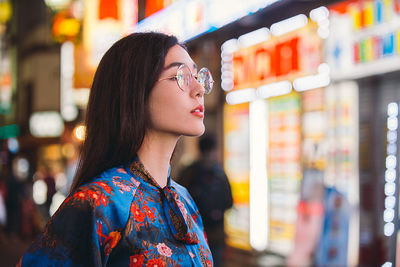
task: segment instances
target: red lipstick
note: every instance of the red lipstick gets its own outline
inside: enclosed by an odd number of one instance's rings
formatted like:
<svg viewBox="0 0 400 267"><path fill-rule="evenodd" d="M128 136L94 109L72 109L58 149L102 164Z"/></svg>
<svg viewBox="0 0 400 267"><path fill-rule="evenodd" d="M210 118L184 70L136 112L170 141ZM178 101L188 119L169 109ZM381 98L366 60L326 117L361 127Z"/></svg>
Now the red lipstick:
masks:
<svg viewBox="0 0 400 267"><path fill-rule="evenodd" d="M191 115L192 114L198 117L203 118L204 116L204 107L203 105L199 105L191 111Z"/></svg>

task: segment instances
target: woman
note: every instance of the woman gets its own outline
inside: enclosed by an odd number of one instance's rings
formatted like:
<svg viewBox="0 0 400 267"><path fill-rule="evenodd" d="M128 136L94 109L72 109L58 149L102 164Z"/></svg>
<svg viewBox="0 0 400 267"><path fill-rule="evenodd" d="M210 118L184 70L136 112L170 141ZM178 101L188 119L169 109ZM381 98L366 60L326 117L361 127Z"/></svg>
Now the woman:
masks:
<svg viewBox="0 0 400 267"><path fill-rule="evenodd" d="M204 94L210 92L213 83L210 72L204 68L197 74L197 68L185 49L175 37L157 33L135 33L120 40L109 49L102 59L96 72L91 90L86 119L87 133L77 174L70 194L47 225L45 231L29 249L19 263L25 266L212 266L212 257L204 235L202 222L196 206L186 189L174 182L169 176L169 163L175 146L181 135L198 136L204 133Z"/></svg>

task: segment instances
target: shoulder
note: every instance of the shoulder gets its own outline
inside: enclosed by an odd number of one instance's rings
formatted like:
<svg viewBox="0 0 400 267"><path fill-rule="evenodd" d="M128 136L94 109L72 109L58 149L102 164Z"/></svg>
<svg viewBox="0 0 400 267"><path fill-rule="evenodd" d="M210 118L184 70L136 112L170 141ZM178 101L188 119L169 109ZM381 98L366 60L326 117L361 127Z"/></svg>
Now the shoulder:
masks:
<svg viewBox="0 0 400 267"><path fill-rule="evenodd" d="M127 172L124 168L120 167L116 167L107 170L94 179L92 183L97 183L95 182L101 181L106 182L112 184L116 188L120 189L124 191L129 191L123 186L129 186L136 189L139 186L140 182L132 176L132 174Z"/></svg>
<svg viewBox="0 0 400 267"><path fill-rule="evenodd" d="M171 179L171 186L175 188L176 192L180 195L185 198L191 198L191 197L187 189L183 186Z"/></svg>
<svg viewBox="0 0 400 267"><path fill-rule="evenodd" d="M128 218L129 214L130 204L132 202L140 183L122 168L113 168L104 172L90 182L80 187L76 190L65 200L65 204L71 206L91 208L96 216L115 219L117 224L124 224Z"/></svg>
<svg viewBox="0 0 400 267"><path fill-rule="evenodd" d="M131 203L139 183L132 177L122 169L115 168L106 171L88 183L81 186L69 195L47 224L45 230L31 246L23 258L23 264L27 266L32 266L33 262L45 262L45 266L61 265L65 266L72 265L92 266L105 261L111 249L107 242L114 241L114 246L119 240L129 218L130 203Z"/></svg>

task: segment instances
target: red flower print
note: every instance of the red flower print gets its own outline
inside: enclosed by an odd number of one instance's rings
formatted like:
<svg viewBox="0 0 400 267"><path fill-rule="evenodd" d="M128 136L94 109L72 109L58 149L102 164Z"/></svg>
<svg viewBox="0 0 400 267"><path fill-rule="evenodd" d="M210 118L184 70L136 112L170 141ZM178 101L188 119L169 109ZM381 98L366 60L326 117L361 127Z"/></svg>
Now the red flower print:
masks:
<svg viewBox="0 0 400 267"><path fill-rule="evenodd" d="M118 181L113 180L113 184L119 188L121 193L123 193L123 191L128 192L132 189L131 188L130 186Z"/></svg>
<svg viewBox="0 0 400 267"><path fill-rule="evenodd" d="M100 206L102 203L105 207L107 205L107 201L106 197L102 194L92 190L87 190L87 195L92 199L93 199L96 206Z"/></svg>
<svg viewBox="0 0 400 267"><path fill-rule="evenodd" d="M80 191L78 192L76 192L73 196L73 198L75 198L79 200L86 200L87 198L87 196L84 192Z"/></svg>
<svg viewBox="0 0 400 267"><path fill-rule="evenodd" d="M133 178L131 178L131 182L136 186L138 187L140 184L141 183Z"/></svg>
<svg viewBox="0 0 400 267"><path fill-rule="evenodd" d="M160 259L150 259L147 264L146 266L149 267L165 267L165 266L164 262Z"/></svg>
<svg viewBox="0 0 400 267"><path fill-rule="evenodd" d="M121 237L121 235L118 231L114 231L110 233L108 237L107 236L104 242L105 244L105 254L107 255L112 252L111 251L118 243Z"/></svg>
<svg viewBox="0 0 400 267"><path fill-rule="evenodd" d="M131 212L133 213L135 220L139 222L143 222L145 218L145 214L135 205L132 205L131 208Z"/></svg>
<svg viewBox="0 0 400 267"><path fill-rule="evenodd" d="M194 222L197 223L198 223L198 216L199 218L198 214L193 214L191 215Z"/></svg>
<svg viewBox="0 0 400 267"><path fill-rule="evenodd" d="M116 170L120 173L122 173L127 174L127 173L123 168L119 168Z"/></svg>
<svg viewBox="0 0 400 267"><path fill-rule="evenodd" d="M101 202L105 207L107 204L107 198L103 195L102 194L100 200L101 198Z"/></svg>
<svg viewBox="0 0 400 267"><path fill-rule="evenodd" d="M167 257L171 257L172 253L172 250L164 243L160 243L157 245L157 249L160 254Z"/></svg>
<svg viewBox="0 0 400 267"><path fill-rule="evenodd" d="M176 202L184 218L186 219L187 213L187 211L184 205L180 200L178 197L176 200Z"/></svg>
<svg viewBox="0 0 400 267"><path fill-rule="evenodd" d="M117 244L121 237L121 235L118 231L114 231L109 234L110 240L110 244L111 248L114 248Z"/></svg>
<svg viewBox="0 0 400 267"><path fill-rule="evenodd" d="M142 267L144 259L144 256L139 254L140 255L136 255L130 256L130 265L128 266L133 267Z"/></svg>
<svg viewBox="0 0 400 267"><path fill-rule="evenodd" d="M154 219L154 213L149 207L145 205L142 209L144 213L145 213L147 217L153 221ZM154 211L154 208L153 209Z"/></svg>
<svg viewBox="0 0 400 267"><path fill-rule="evenodd" d="M111 193L112 190L110 186L107 184L103 182L94 182L94 184L98 185L100 187L105 191L108 193Z"/></svg>

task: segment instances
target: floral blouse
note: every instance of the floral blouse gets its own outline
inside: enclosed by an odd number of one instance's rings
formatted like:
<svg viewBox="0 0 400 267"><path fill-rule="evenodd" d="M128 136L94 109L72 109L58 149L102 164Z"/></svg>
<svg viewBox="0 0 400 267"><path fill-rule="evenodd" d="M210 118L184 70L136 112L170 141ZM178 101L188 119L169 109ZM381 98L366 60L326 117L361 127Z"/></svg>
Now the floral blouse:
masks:
<svg viewBox="0 0 400 267"><path fill-rule="evenodd" d="M80 187L65 200L59 209L46 226L45 230L31 246L21 259L18 265L27 266L173 266L213 266L212 257L204 233L203 224L197 208L187 190L168 177L167 187L161 188L145 169L137 158L130 166L110 169L91 182Z"/></svg>

